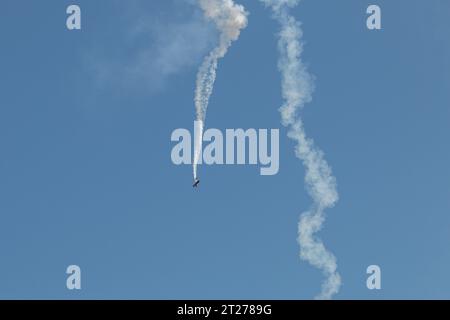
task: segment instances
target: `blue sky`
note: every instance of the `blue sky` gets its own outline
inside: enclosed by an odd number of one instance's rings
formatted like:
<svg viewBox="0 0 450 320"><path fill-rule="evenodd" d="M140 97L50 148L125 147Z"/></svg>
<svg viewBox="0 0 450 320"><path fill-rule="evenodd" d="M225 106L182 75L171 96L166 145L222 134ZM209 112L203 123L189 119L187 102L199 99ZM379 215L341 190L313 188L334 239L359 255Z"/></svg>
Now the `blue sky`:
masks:
<svg viewBox="0 0 450 320"><path fill-rule="evenodd" d="M201 186L198 190L192 190L192 167L172 165L170 133L177 128L192 128L194 117L193 95L197 68L203 57L215 43L217 34L189 1L178 0L164 1L75 1L82 9L82 31L68 31L65 26L67 1L38 1L8 0L1 2L0 19L1 58L0 63L0 298L138 298L223 298L310 299L320 291L321 274L299 258L296 240L298 216L312 204L303 186L304 171L281 124L278 108L281 104L280 77L277 68L276 31L278 26L258 0L239 1L250 12L249 24L221 62L207 117L207 128L280 128L280 172L274 176L260 176L256 166L200 166ZM305 44L303 59L317 79L313 100L302 113L307 133L323 151L337 179L340 202L327 212L328 217L320 236L337 258L343 284L337 299L450 298L450 250L450 151L447 143L450 132L450 3L444 0L358 1L303 0L291 13L302 22ZM82 267L82 291L67 291L65 268L72 263ZM367 5L378 4L382 10L382 31L368 31L365 25ZM366 288L366 268L375 263L382 269L382 290L372 292Z"/></svg>

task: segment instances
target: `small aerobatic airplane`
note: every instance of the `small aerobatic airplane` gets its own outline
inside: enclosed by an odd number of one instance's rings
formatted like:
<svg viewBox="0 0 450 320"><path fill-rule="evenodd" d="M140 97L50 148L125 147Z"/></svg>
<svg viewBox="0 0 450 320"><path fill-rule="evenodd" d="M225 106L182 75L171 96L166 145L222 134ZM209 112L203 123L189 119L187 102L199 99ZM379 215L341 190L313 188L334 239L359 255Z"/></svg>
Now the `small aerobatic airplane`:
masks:
<svg viewBox="0 0 450 320"><path fill-rule="evenodd" d="M200 182L201 181L197 178L195 179L194 180L193 186L194 188L198 187L198 186Z"/></svg>

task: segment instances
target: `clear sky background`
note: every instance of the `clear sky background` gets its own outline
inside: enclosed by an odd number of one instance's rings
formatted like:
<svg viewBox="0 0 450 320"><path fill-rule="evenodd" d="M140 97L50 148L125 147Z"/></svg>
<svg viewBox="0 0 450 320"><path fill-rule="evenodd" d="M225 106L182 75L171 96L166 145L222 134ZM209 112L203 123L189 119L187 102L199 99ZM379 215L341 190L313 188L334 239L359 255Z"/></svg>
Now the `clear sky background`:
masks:
<svg viewBox="0 0 450 320"><path fill-rule="evenodd" d="M200 166L199 171L202 182L198 191L192 188L192 167L172 165L170 133L177 128L192 129L194 117L193 94L198 65L217 39L214 27L204 22L192 1L110 1L43 1L3 0L0 9L0 298L204 298L309 299L319 293L323 275L298 257L297 224L299 215L312 204L303 186L304 171L280 122L280 77L277 69L276 22L257 0L239 0L250 13L248 26L221 62L207 117L207 128L280 128L280 172L274 176L260 176L257 166ZM445 0L356 1L305 0L291 13L303 23L305 50L303 59L317 79L313 101L306 106L303 116L307 133L325 153L338 182L340 202L330 211L320 237L337 258L343 285L336 299L450 298L450 124L450 2ZM66 7L74 2L82 8L82 31L66 30ZM67 291L65 270L72 263L82 267L82 291ZM382 8L382 31L366 30L366 7L376 3ZM373 263L382 268L382 290L366 289L366 268Z"/></svg>

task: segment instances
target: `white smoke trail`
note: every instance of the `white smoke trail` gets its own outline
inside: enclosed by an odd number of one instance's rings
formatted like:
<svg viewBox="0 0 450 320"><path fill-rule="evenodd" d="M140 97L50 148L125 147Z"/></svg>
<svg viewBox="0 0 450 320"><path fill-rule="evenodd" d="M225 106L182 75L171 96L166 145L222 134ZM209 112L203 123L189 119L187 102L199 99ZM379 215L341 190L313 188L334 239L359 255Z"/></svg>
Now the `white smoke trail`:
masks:
<svg viewBox="0 0 450 320"><path fill-rule="evenodd" d="M322 151L315 146L313 140L307 138L304 130L302 121L297 112L312 100L313 84L313 79L302 62L301 55L303 50L301 41L302 33L299 22L288 13L288 9L298 4L300 0L260 0L267 6L271 7L275 18L281 25L279 36L278 47L280 55L278 66L282 76L282 91L284 103L280 109L283 125L289 128L288 136L297 143L295 151L298 158L302 160L305 170L305 181L307 190L314 202L310 210L301 214L298 229L298 240L300 247L300 257L322 271L326 277L323 283L321 293L315 298L320 299L331 299L339 290L341 283L341 278L337 271L336 257L327 250L321 240L316 237L315 233L321 229L325 219L325 209L333 207L338 200L338 196L335 179L328 164L324 159Z"/></svg>
<svg viewBox="0 0 450 320"><path fill-rule="evenodd" d="M201 141L206 113L210 96L211 96L216 76L216 72L219 59L224 57L231 44L239 38L241 30L247 26L247 13L243 6L235 4L232 0L198 0L199 5L203 11L206 18L213 21L220 33L219 44L205 58L197 74L195 97L196 118L201 124L197 126L201 129L196 140L200 139L200 143L194 143L194 154L193 169L194 179L197 179L197 166L199 162L201 153Z"/></svg>
<svg viewBox="0 0 450 320"><path fill-rule="evenodd" d="M204 129L202 120L196 120L194 123L194 158L193 163L194 163L193 167L193 171L194 179L197 179L197 165L199 164L202 147L203 129Z"/></svg>

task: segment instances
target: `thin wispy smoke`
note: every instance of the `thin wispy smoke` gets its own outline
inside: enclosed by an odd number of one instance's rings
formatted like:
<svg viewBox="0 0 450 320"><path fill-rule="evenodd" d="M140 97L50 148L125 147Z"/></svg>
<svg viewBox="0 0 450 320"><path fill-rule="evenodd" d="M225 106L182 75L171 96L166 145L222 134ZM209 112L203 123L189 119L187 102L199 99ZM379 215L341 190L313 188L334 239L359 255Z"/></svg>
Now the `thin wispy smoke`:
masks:
<svg viewBox="0 0 450 320"><path fill-rule="evenodd" d="M198 0L198 4L203 11L206 19L213 21L220 33L219 43L205 58L198 71L196 83L195 97L196 119L199 123L198 126L201 130L198 137L195 137L194 155L193 168L194 179L197 179L197 167L201 152L201 137L208 105L216 77L216 72L219 59L223 58L231 44L239 38L241 30L247 26L247 13L243 6L235 4L232 0Z"/></svg>
<svg viewBox="0 0 450 320"><path fill-rule="evenodd" d="M274 17L279 23L281 27L278 40L279 60L278 65L282 78L282 92L284 103L280 109L283 125L288 127L288 136L296 142L295 152L297 157L302 160L305 170L305 178L306 188L313 201L312 207L307 211L301 214L298 226L298 240L300 247L300 257L322 271L326 278L322 284L322 290L316 299L330 299L338 292L341 285L341 278L337 270L336 257L326 249L322 241L314 235L322 228L325 218L325 209L333 207L338 200L338 196L335 179L328 164L324 159L323 152L315 146L313 140L306 137L302 121L298 114L305 104L311 101L314 88L314 81L301 59L303 48L301 40L302 32L300 23L288 13L288 9L297 5L301 0L259 0L272 9Z"/></svg>
<svg viewBox="0 0 450 320"><path fill-rule="evenodd" d="M113 20L117 28L113 39L105 38L102 34L108 31L110 23L103 24L94 30L94 39L100 39L90 43L83 55L84 66L91 76L96 89L117 89L114 91L123 91L135 93L157 94L167 89L171 79L175 76L187 72L201 63L204 57L217 43L218 32L215 27L205 20L202 10L191 0L168 0L165 6L155 5L159 8L156 12L154 1L129 1L130 5L124 6L122 0L110 0L112 5L105 8L107 16L116 16L117 10L122 13L121 18Z"/></svg>

